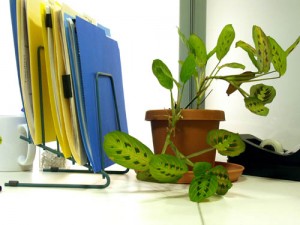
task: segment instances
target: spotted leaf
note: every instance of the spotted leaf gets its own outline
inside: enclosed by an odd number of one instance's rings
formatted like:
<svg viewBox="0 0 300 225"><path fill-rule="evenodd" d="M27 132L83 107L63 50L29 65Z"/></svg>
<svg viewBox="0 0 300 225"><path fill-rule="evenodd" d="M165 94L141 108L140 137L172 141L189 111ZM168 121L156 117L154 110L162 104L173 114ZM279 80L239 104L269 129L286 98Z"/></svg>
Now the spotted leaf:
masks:
<svg viewBox="0 0 300 225"><path fill-rule="evenodd" d="M218 38L216 49L216 53L218 60L221 60L228 52L230 48L235 37L235 32L233 27L231 24L227 24L222 30Z"/></svg>
<svg viewBox="0 0 300 225"><path fill-rule="evenodd" d="M171 183L175 182L185 174L188 170L188 168L184 161L172 155L164 154L160 154L152 156L149 167L152 177L160 182Z"/></svg>
<svg viewBox="0 0 300 225"><path fill-rule="evenodd" d="M271 45L272 61L274 68L280 75L281 76L285 74L287 67L287 55L286 53L276 41L271 37L269 37L270 45Z"/></svg>
<svg viewBox="0 0 300 225"><path fill-rule="evenodd" d="M154 59L152 65L152 71L153 73L156 77L161 85L162 86L167 89L171 90L173 87L173 78L172 74L169 69L165 64L164 62L158 59Z"/></svg>
<svg viewBox="0 0 300 225"><path fill-rule="evenodd" d="M217 149L218 151L221 155L232 156L236 156L243 152L245 149L245 144L241 138L239 134L234 133L223 129L214 129L209 132L207 136L207 143L211 146Z"/></svg>
<svg viewBox="0 0 300 225"><path fill-rule="evenodd" d="M250 89L250 96L253 97L257 98L259 100L264 104L271 103L275 97L276 95L276 91L274 87L262 84L255 84L257 85L253 85Z"/></svg>
<svg viewBox="0 0 300 225"><path fill-rule="evenodd" d="M253 39L255 46L257 59L257 63L259 71L259 72L263 72L265 73L269 71L270 69L270 65L272 60L272 56L271 51L269 40L263 31L259 26L254 25L252 31Z"/></svg>
<svg viewBox="0 0 300 225"><path fill-rule="evenodd" d="M218 188L218 184L217 177L211 173L205 173L207 174L203 174L194 178L190 184L189 191L189 197L191 201L196 202L200 202L209 197L215 194Z"/></svg>
<svg viewBox="0 0 300 225"><path fill-rule="evenodd" d="M197 64L200 68L205 66L207 62L207 57L206 48L205 44L200 37L194 34L192 34L189 39L189 48L191 53L195 56Z"/></svg>
<svg viewBox="0 0 300 225"><path fill-rule="evenodd" d="M195 176L199 176L206 173L208 171L212 168L212 167L211 163L207 162L196 162L194 165L193 171Z"/></svg>
<svg viewBox="0 0 300 225"><path fill-rule="evenodd" d="M247 97L249 98L245 98L244 100L246 108L248 109L253 113L257 115L263 116L267 116L269 112L269 108L266 107L263 102L255 97Z"/></svg>
<svg viewBox="0 0 300 225"><path fill-rule="evenodd" d="M104 140L103 147L105 152L110 159L116 163L128 168L140 171L144 171L148 169L150 160L153 156L153 152L146 146L138 140L126 133L118 131L114 131L109 133L105 135Z"/></svg>
<svg viewBox="0 0 300 225"><path fill-rule="evenodd" d="M225 167L221 165L218 165L214 167L210 170L210 173L214 174L217 178L218 183L218 187L216 193L216 194L221 195L225 195L232 186L232 184L229 178L228 172L226 168Z"/></svg>
<svg viewBox="0 0 300 225"><path fill-rule="evenodd" d="M237 42L236 43L236 47L239 47L246 51L254 66L259 70L259 68L256 58L255 59L256 53L256 49L252 47L252 46L247 43L246 43L243 41L239 41Z"/></svg>
<svg viewBox="0 0 300 225"><path fill-rule="evenodd" d="M136 177L138 180L152 182L159 182L153 178L149 170L145 170L147 171L136 171L136 175L137 173Z"/></svg>

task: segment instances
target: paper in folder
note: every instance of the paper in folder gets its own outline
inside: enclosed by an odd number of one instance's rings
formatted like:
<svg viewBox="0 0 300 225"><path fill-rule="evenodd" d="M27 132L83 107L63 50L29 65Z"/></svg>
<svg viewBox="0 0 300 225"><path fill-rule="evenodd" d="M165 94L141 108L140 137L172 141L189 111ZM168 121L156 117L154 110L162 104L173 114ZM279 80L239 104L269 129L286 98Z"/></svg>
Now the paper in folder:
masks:
<svg viewBox="0 0 300 225"><path fill-rule="evenodd" d="M62 102L63 96L61 96L61 91L63 88L61 75L57 69L59 61L57 59L60 47L55 44L54 34L59 27L54 20L55 19L54 10L57 7L59 7L58 3L52 2L50 3L42 3L40 11L41 15L42 25L42 34L44 42L44 46L45 58L46 62L48 90L49 90L50 109L52 112L53 122L57 138L61 147L61 150L65 158L71 157L71 153L66 128L64 121L63 112Z"/></svg>
<svg viewBox="0 0 300 225"><path fill-rule="evenodd" d="M87 163L87 156L84 147L80 132L80 128L78 119L77 114L74 89L72 84L73 80L71 72L70 64L69 47L67 42L68 28L64 25L67 25L65 21L65 15L71 18L75 18L77 13L65 4L62 4L61 7L55 7L52 15L53 19L53 30L55 47L56 53L55 53L57 65L56 66L58 76L60 76L60 81L62 82L60 92L63 120L65 126L67 138L69 143L70 150L74 159L79 165L83 165Z"/></svg>
<svg viewBox="0 0 300 225"><path fill-rule="evenodd" d="M16 7L16 23L12 22L13 26L17 25L17 29L13 27L14 35L17 36L17 41L15 41L15 48L17 48L17 63L19 75L19 80L24 110L29 129L30 134L34 144L42 144L42 123L44 123L45 131L45 142L53 141L56 140L56 136L53 124L51 111L49 110L50 106L48 91L47 80L43 78L46 74L45 59L43 48L43 40L42 36L36 34L41 34L41 30L40 5L41 1L35 0L16 0L15 3L11 1L11 7ZM40 110L43 102L43 112ZM41 92L42 90L42 98L40 98ZM43 76L42 77L41 81L39 75ZM40 56L38 53L38 48L39 50Z"/></svg>
<svg viewBox="0 0 300 225"><path fill-rule="evenodd" d="M102 148L103 138L106 133L115 130L120 130L124 132L128 132L126 115L121 68L120 54L117 42L106 35L105 31L99 27L86 21L80 17L76 17L76 26L78 45L78 51L80 52L79 65L82 82L82 91L84 102L84 109L87 132L91 146L91 150L88 154L91 160L94 172L97 172L106 167L113 164L104 153ZM101 76L97 79L97 75L99 72L112 75L114 83L112 83L109 77ZM113 88L115 91L115 99L114 97Z"/></svg>

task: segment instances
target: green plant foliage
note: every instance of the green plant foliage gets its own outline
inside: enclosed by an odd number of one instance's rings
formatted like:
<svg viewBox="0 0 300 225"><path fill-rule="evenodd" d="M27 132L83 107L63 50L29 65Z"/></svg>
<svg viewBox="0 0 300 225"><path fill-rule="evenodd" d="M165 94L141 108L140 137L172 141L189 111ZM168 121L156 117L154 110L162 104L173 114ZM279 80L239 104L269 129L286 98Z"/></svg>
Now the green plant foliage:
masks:
<svg viewBox="0 0 300 225"><path fill-rule="evenodd" d="M233 157L238 155L244 151L245 149L245 144L239 135L235 133L222 129L218 130L210 130L207 136L207 143L211 146L217 149L220 154Z"/></svg>
<svg viewBox="0 0 300 225"><path fill-rule="evenodd" d="M224 80L226 80L229 84L228 88L226 92L229 95L236 91L240 87L243 82L249 81L255 78L255 73L250 71L246 71L241 74L235 75L224 76Z"/></svg>
<svg viewBox="0 0 300 225"><path fill-rule="evenodd" d="M276 91L274 87L262 84L255 84L257 85L253 85L250 90L250 96L253 97L257 98L259 100L264 104L267 104L272 102L276 95Z"/></svg>
<svg viewBox="0 0 300 225"><path fill-rule="evenodd" d="M104 140L103 147L105 152L110 159L115 162L127 168L134 169L134 170L143 171L148 170L150 161L153 156L153 152L146 146L138 140L130 135L123 132L118 131L114 131L105 135Z"/></svg>
<svg viewBox="0 0 300 225"><path fill-rule="evenodd" d="M263 116L267 116L269 112L269 110L264 104L264 103L255 97L248 97L244 99L245 105L247 109L248 109L253 113L257 115Z"/></svg>
<svg viewBox="0 0 300 225"><path fill-rule="evenodd" d="M218 188L218 181L216 176L210 173L206 173L194 178L190 184L189 191L189 197L191 201L196 202L200 202L209 197L210 197L215 194Z"/></svg>
<svg viewBox="0 0 300 225"><path fill-rule="evenodd" d="M136 171L136 175L137 173L136 177L138 180L152 182L158 182L157 180L153 178L149 170L145 170L147 171Z"/></svg>
<svg viewBox="0 0 300 225"><path fill-rule="evenodd" d="M255 45L257 60L258 64L259 72L262 72L267 73L270 69L270 65L272 60L272 56L271 51L269 40L263 31L259 26L254 25L252 31L253 36L253 40Z"/></svg>
<svg viewBox="0 0 300 225"><path fill-rule="evenodd" d="M200 176L204 174L212 168L212 165L210 163L206 162L196 162L194 165L193 171L195 176Z"/></svg>
<svg viewBox="0 0 300 225"><path fill-rule="evenodd" d="M220 67L218 68L221 69L226 67L229 68L234 68L241 69L245 69L245 66L243 64L237 63L225 63L227 64L224 64Z"/></svg>
<svg viewBox="0 0 300 225"><path fill-rule="evenodd" d="M228 172L226 168L221 165L218 165L216 166L210 170L210 173L214 174L217 178L218 183L218 187L216 193L216 194L221 195L225 195L232 186L232 184L229 178Z"/></svg>
<svg viewBox="0 0 300 225"><path fill-rule="evenodd" d="M207 62L207 56L205 43L196 35L192 33L189 39L189 50L196 58L197 65L201 68L205 66Z"/></svg>
<svg viewBox="0 0 300 225"><path fill-rule="evenodd" d="M249 44L244 42L245 41L239 41L237 42L236 43L236 47L240 47L241 48L247 52L250 59L255 67L259 70L259 68L256 58L255 59L256 52L255 48L254 48L250 45Z"/></svg>
<svg viewBox="0 0 300 225"><path fill-rule="evenodd" d="M178 34L182 43L184 44L186 48L187 48L191 47L189 45L189 41L186 37L181 31L179 27L178 30L177 28Z"/></svg>
<svg viewBox="0 0 300 225"><path fill-rule="evenodd" d="M188 167L187 166L182 159L180 159L172 155L164 154L157 154L159 155L154 155L151 159L149 167L152 177L160 182L168 183L172 183L178 181L182 176L184 174L188 171Z"/></svg>
<svg viewBox="0 0 300 225"><path fill-rule="evenodd" d="M300 35L295 41L286 51L287 56L296 48L300 41Z"/></svg>
<svg viewBox="0 0 300 225"><path fill-rule="evenodd" d="M194 55L190 54L185 60L183 63L180 73L180 80L184 83L185 83L195 74L196 70L196 64L195 60Z"/></svg>
<svg viewBox="0 0 300 225"><path fill-rule="evenodd" d="M161 85L162 86L167 89L171 90L173 87L173 78L172 74L169 69L165 64L165 63L158 59L157 59L153 61L152 65L152 69L153 73L156 77Z"/></svg>
<svg viewBox="0 0 300 225"><path fill-rule="evenodd" d="M192 181L190 185L189 192L190 200L196 202L200 202L209 197L215 194L220 195L225 195L232 186L232 184L229 178L227 169L221 165L218 165L212 168L211 164L206 162L195 163L194 169L194 173L195 177Z"/></svg>
<svg viewBox="0 0 300 225"><path fill-rule="evenodd" d="M227 24L222 30L220 34L217 42L216 53L218 60L221 60L228 52L235 37L235 32L233 27L231 24Z"/></svg>
<svg viewBox="0 0 300 225"><path fill-rule="evenodd" d="M0 144L2 144L2 137L0 135Z"/></svg>
<svg viewBox="0 0 300 225"><path fill-rule="evenodd" d="M287 55L286 53L276 41L276 40L271 37L269 37L270 45L271 45L272 61L274 68L279 74L281 76L285 74L287 66Z"/></svg>

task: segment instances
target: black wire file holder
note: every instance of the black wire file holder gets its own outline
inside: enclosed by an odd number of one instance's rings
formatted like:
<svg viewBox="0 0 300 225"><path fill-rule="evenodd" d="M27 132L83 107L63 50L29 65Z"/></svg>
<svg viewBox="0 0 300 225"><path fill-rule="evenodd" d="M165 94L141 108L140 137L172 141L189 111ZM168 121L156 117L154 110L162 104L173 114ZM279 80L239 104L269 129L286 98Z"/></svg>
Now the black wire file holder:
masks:
<svg viewBox="0 0 300 225"><path fill-rule="evenodd" d="M130 170L127 168L124 170L105 170L104 166L104 153L102 149L98 149L101 151L101 160L102 158L101 167L102 165L101 171L96 173L102 175L102 178L106 180L106 183L98 185L92 184L73 184L51 183L23 183L15 180L11 180L7 183L5 183L5 186L16 187L35 187L58 188L81 188L102 189L108 187L110 184L110 178L109 174L125 174ZM42 76L41 53L44 49L44 47L40 46L37 51L38 55L38 68L39 88L40 106L41 122L41 126L42 144L35 145L45 150L55 154L59 157L64 157L63 153L59 150L59 143L57 140L57 149L54 149L46 145L45 136L44 111L43 97L42 82ZM116 120L119 131L121 127L120 124L119 112L117 102L113 77L109 74L101 72L97 72L95 79L97 95L97 108L99 121L100 121L101 115L100 111L101 103L99 96L100 87L98 82L99 78L103 76L109 78L112 88L114 102L114 106L116 111ZM56 167L52 167L49 169L43 169L44 172L55 172L78 173L94 173L92 167L89 162L83 166L87 168L85 170L79 169L61 169ZM33 143L31 137L28 138L23 136L20 136L21 139L31 144ZM101 124L99 122L99 132L101 138L103 133ZM74 165L75 161L72 157L67 160L71 160Z"/></svg>

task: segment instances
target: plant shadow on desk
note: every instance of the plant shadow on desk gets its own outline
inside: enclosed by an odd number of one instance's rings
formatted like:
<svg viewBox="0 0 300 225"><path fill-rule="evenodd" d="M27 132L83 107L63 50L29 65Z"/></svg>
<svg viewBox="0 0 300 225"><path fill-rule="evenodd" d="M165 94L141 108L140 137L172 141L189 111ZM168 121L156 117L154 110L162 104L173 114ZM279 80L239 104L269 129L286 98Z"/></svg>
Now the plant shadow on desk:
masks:
<svg viewBox="0 0 300 225"><path fill-rule="evenodd" d="M204 42L197 35L193 34L188 38L178 29L180 38L187 49L187 56L184 60L179 62L181 67L179 74L179 80L175 79L166 64L158 59L153 60L152 71L161 86L169 91L171 107L167 110L151 110L156 112L161 111L162 115L155 115L153 120L164 121L165 126L159 125L158 138L163 140L162 144L156 146L153 134L154 153L140 141L126 133L115 131L105 135L103 147L108 157L113 161L127 168L134 169L137 174L137 179L145 181L163 183L176 183L189 172L193 172L193 177L189 187L189 197L191 201L201 202L210 197L217 195L225 195L232 186L227 169L221 165L215 165L215 159L216 149L221 155L233 157L242 153L245 148L245 144L239 134L219 128L219 121L225 120L224 113L219 110L207 110L201 109L201 105L206 96L212 81L217 80L228 82L227 96L236 93L241 94L244 99L243 103L250 112L260 116L267 116L269 112L267 105L271 103L277 94L275 88L260 82L281 78L285 74L287 67L287 57L299 43L300 37L290 46L285 50L271 37L266 35L260 27L255 25L252 28L252 36L255 47L243 41L236 42L236 46L245 51L253 65L254 71L247 70L243 64L236 62L220 63L230 50L235 37L235 32L232 25L228 24L222 30L218 38L216 46L208 53ZM192 139L191 134L179 137L180 132L184 130L180 125L185 121L187 111L208 115L204 121L214 121L213 127L210 123L209 128L197 127L197 133L200 129L205 130ZM184 106L182 101L184 90L190 81L194 81L196 88L190 102ZM179 143L178 139L188 144L193 140L204 143L191 152L196 143L189 147L184 147ZM208 62L212 56L216 57L216 63L211 71L207 68ZM189 120L189 126L198 124L198 117ZM244 83L253 84L249 91L244 89ZM212 115L212 111L218 111L216 120ZM157 128L158 126L151 121L151 126ZM230 71L225 75L219 75L225 71ZM210 159L204 159L208 154Z"/></svg>

